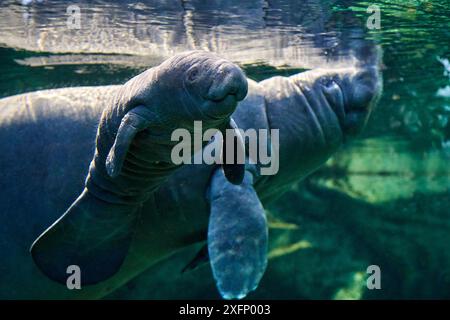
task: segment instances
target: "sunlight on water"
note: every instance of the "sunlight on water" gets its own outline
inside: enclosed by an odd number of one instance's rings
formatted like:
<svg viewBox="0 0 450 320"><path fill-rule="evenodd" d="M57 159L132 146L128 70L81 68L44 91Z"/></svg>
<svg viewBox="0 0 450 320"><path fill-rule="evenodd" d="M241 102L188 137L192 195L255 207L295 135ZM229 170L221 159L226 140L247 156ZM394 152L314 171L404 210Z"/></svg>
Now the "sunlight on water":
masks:
<svg viewBox="0 0 450 320"><path fill-rule="evenodd" d="M322 176L316 175L324 186L345 192L355 198L364 200L370 203L380 203L400 199L408 199L418 192L425 194L444 193L449 191L450 183L450 171L448 165L450 156L443 151L437 150L430 150L422 152L415 151L411 142L402 140L385 138L386 139L366 139L347 147L330 160L327 165L321 170Z"/></svg>

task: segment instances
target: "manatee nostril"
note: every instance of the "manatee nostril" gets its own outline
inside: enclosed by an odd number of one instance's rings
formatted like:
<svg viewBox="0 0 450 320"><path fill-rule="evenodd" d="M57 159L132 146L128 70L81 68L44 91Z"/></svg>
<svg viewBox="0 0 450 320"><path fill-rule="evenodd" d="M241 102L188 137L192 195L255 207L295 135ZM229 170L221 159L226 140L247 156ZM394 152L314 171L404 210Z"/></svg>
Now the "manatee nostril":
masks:
<svg viewBox="0 0 450 320"><path fill-rule="evenodd" d="M219 76L215 79L208 92L208 98L215 101L219 101L224 99L228 96L231 95L235 96L236 100L239 101L243 100L247 94L248 88L247 80L243 72L236 66L231 64L221 65Z"/></svg>

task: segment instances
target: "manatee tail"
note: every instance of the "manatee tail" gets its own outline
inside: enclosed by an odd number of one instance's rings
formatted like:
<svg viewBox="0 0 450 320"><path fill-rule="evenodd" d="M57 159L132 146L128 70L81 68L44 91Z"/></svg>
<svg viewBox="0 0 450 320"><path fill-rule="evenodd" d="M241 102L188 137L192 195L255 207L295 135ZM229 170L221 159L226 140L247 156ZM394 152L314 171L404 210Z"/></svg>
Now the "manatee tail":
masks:
<svg viewBox="0 0 450 320"><path fill-rule="evenodd" d="M123 205L112 205L92 196L86 189L64 214L51 226L35 240L31 247L31 253L34 260L43 273L53 280L65 284L70 274L67 267L75 265L80 268L80 279L83 286L97 283L110 277L118 271L124 260L130 245L133 227L136 217L135 211L139 208L129 210L131 206Z"/></svg>
<svg viewBox="0 0 450 320"><path fill-rule="evenodd" d="M241 185L235 185L228 182L221 170L216 170L210 185L210 199L211 211L208 232L208 251L213 274L219 291L224 299L240 299L244 297L251 291L256 289L267 265L267 254L268 234L267 223L263 207L252 185L253 175L247 171Z"/></svg>

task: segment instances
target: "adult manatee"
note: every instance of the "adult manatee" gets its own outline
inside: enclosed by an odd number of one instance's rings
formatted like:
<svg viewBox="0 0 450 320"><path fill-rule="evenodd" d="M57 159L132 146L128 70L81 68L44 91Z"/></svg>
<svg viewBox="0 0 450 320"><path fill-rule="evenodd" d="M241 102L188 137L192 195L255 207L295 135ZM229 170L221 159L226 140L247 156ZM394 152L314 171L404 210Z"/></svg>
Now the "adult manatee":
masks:
<svg viewBox="0 0 450 320"><path fill-rule="evenodd" d="M205 240L209 221L226 237L213 236L210 242L219 244L208 247L209 251L226 252L223 265L213 254L211 260L220 291L225 298L242 297L256 286L265 268L264 228L263 205L323 164L339 147L344 140L361 130L380 91L377 65L364 65L358 67L313 70L289 77L275 77L258 83L249 80L248 95L238 106L233 116L240 129L279 129L280 171L274 176L259 175L259 164L248 166L243 184L238 186L228 183L216 165L187 165L178 170L143 203L135 225L133 237L124 262L116 274L101 283L72 291L49 280L38 271L27 251L30 243L62 212L72 203L83 188L83 180L94 148L95 126L109 95L118 87L70 88L30 93L0 100L0 107L3 112L0 141L5 156L1 158L2 172L1 187L3 191L0 203L2 215L2 262L0 275L3 297L67 297L100 298L113 291L157 262L184 247ZM259 222L254 232L248 232L243 238L246 242L243 253L249 253L250 268L244 272L227 273L227 266L234 270L246 263L245 256L229 250L238 239L231 236L250 230L255 220ZM249 251L251 240L259 238L256 256ZM96 225L96 231L103 233L104 224ZM223 281L229 279L230 286L223 285ZM228 245L223 239L231 239Z"/></svg>

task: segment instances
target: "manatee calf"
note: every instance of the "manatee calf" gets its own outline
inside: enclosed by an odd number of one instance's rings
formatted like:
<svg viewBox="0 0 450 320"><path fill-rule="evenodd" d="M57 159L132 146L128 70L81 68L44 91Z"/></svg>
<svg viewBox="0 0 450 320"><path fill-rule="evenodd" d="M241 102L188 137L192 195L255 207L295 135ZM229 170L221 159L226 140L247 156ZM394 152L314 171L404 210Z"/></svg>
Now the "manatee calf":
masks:
<svg viewBox="0 0 450 320"><path fill-rule="evenodd" d="M111 218L94 214L91 220L85 220L88 232L81 233L85 239L94 238L91 242L96 252L98 234L109 241L118 228L120 236L133 229L130 246L113 241L100 252L104 259L88 261L86 267L94 269L91 281L106 279L101 282L72 291L41 274L27 251L31 242L74 201L85 186L83 182L94 150L97 123L104 109L109 106L110 98L121 86L72 88L42 91L1 99L0 147L4 150L0 162L2 168L0 186L2 190L0 205L1 216L0 267L1 297L24 298L96 298L103 297L172 253L189 245L207 240L212 270L222 296L226 298L242 298L257 286L266 266L267 256L267 229L263 206L323 164L339 147L343 141L361 130L381 89L377 65L361 65L356 67L312 70L289 77L274 77L258 83L248 80L248 95L239 104L232 116L238 127L244 129L279 129L279 173L271 176L259 175L261 164L247 165L243 183L238 185L228 182L221 169L213 165L185 165L168 177L138 208L133 226L128 215ZM70 252L63 231L43 248L46 264L41 262L47 274L61 281L61 272L54 261L67 263L65 251ZM52 228L69 230L69 244L77 233L71 226L71 220L63 217ZM115 138L110 138L108 146L104 148L103 157L104 162ZM115 249L125 256L123 263L118 267ZM126 156L122 172L128 172L129 161ZM115 265L112 269L108 264L108 255ZM116 127L122 121L117 118Z"/></svg>
<svg viewBox="0 0 450 320"><path fill-rule="evenodd" d="M204 128L228 128L231 121L230 116L237 104L247 93L247 80L239 67L211 53L202 51L193 51L174 56L158 66L148 70L115 89L107 106L102 112L95 141L95 154L90 166L83 191L58 221L44 232L34 243L31 249L34 262L51 278L65 284L67 266L78 265L83 271L83 284L92 284L109 277L120 267L127 253L136 221L136 214L152 192L178 167L171 160L171 151L176 141L171 141L171 134L177 127L193 131L194 121L202 121ZM243 180L243 168L224 165L224 172L234 184ZM19 121L34 123L37 119L22 116ZM8 115L1 119L5 127L12 119ZM2 112L9 112L6 107Z"/></svg>

